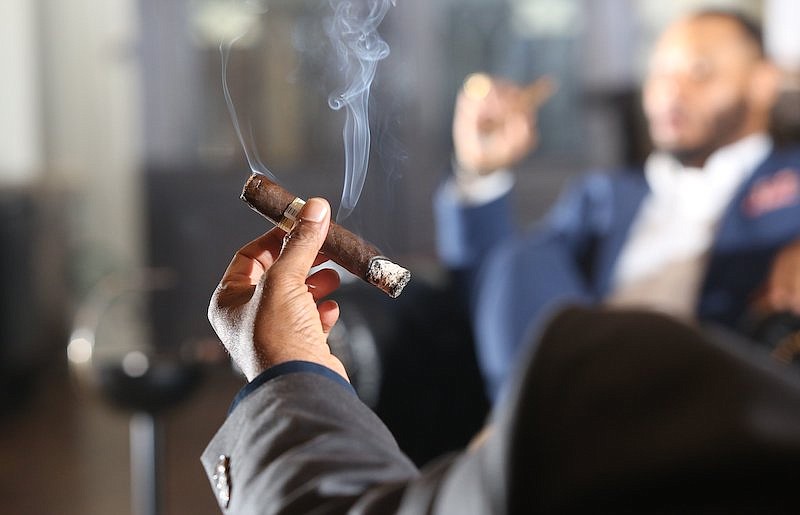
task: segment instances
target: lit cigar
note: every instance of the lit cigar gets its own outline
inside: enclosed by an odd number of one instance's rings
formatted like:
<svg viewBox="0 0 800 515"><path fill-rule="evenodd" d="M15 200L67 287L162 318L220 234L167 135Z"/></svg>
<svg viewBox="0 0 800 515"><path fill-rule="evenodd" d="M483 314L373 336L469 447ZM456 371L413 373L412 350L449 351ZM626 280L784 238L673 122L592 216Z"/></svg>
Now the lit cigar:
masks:
<svg viewBox="0 0 800 515"><path fill-rule="evenodd" d="M392 298L398 297L411 277L410 272L381 255L380 251L372 245L338 224L331 222L329 232L320 252L350 272L382 290ZM263 175L255 173L249 177L244 186L241 197L250 207L287 232L292 229L305 202L273 182Z"/></svg>
<svg viewBox="0 0 800 515"><path fill-rule="evenodd" d="M520 110L528 110L532 111L537 109L552 96L556 89L556 85L554 80L547 75L536 80L521 88L518 96L516 100L516 107ZM467 97L474 100L481 100L487 97L494 86L494 79L486 73L475 73L468 76L465 80L463 86L463 90Z"/></svg>

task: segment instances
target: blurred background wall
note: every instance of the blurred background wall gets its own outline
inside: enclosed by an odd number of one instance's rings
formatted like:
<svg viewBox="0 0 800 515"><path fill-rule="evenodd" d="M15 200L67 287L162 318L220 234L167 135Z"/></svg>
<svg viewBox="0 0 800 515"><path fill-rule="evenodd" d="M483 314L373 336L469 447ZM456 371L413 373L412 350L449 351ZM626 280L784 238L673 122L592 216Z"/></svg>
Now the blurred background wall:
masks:
<svg viewBox="0 0 800 515"><path fill-rule="evenodd" d="M205 318L206 301L233 251L268 227L237 198L249 170L222 96L219 38L250 26L249 36L231 51L229 83L238 111L252 123L254 141L265 164L286 186L302 196L323 195L337 205L343 182L342 113L331 111L326 102L338 79L322 24L331 9L327 0L3 0L0 4L0 54L4 71L0 97L0 438L4 449L41 449L10 452L24 473L0 489L4 504L21 491L30 496L13 513L125 513L128 508L127 412L105 412L70 383L65 351L76 316L107 277L130 277L155 267L169 276L169 286L149 300L145 309L115 321L106 338L115 341L146 339L145 346L173 351L205 345L214 340ZM450 124L454 97L465 75L479 69L525 83L547 73L558 79L559 92L540 112L541 146L519 169L518 217L525 224L542 214L564 183L587 168L639 162L649 149L637 97L649 45L664 25L686 10L714 6L738 8L763 21L770 52L786 70L786 99L778 129L793 138L800 123L800 40L796 27L800 9L794 0L671 1L640 0L398 0L379 29L392 51L379 65L370 105L373 142L369 173L361 202L344 223L411 268L419 282L434 291L445 280L434 254L431 196L451 160ZM194 431L172 455L169 513L216 513L195 458L225 412L228 396L240 383L228 381L223 389L208 386L199 397L218 403L212 407L193 404L167 419L174 431ZM421 462L443 448L459 446L464 435L426 447L424 428L403 440ZM456 362L471 351L451 342L454 348L438 349L441 363ZM382 399L387 420L399 420L395 396ZM428 322L416 306L415 322L423 333ZM90 457L98 452L116 457L113 464ZM32 499L40 489L51 491L50 501ZM29 457L54 462L26 468ZM484 405L479 410L463 414L474 425ZM415 363L402 353L395 363ZM67 509L67 498L83 499ZM85 472L70 476L71 466Z"/></svg>

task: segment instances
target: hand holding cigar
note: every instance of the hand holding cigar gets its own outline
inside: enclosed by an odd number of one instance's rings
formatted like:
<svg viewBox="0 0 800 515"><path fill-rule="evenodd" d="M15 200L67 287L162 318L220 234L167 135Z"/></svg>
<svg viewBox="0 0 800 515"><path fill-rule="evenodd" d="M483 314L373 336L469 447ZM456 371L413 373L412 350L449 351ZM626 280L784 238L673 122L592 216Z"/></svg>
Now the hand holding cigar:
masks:
<svg viewBox="0 0 800 515"><path fill-rule="evenodd" d="M313 266L321 261L320 250L330 224L330 207L324 199L312 199L296 214L304 221L293 228L290 239L277 230L272 230L239 249L235 254L213 294L208 309L209 321L233 360L249 381L253 381L257 376L269 368L285 363L298 361L316 363L339 374L343 380L347 380L347 373L341 361L332 354L328 342L328 335L339 319L340 310L337 302L325 298L339 287L339 277L333 270L325 269L310 273Z"/></svg>
<svg viewBox="0 0 800 515"><path fill-rule="evenodd" d="M456 159L463 172L481 175L512 166L534 149L538 141L536 126L536 112L552 95L557 87L550 77L543 77L523 87L482 73L468 76L457 99L453 130Z"/></svg>
<svg viewBox="0 0 800 515"><path fill-rule="evenodd" d="M411 277L410 272L381 255L380 251L372 245L338 224L331 222L321 253L361 279L377 287L393 298L398 297ZM287 232L292 229L297 220L297 216L305 202L261 174L253 173L245 184L241 197L250 207Z"/></svg>

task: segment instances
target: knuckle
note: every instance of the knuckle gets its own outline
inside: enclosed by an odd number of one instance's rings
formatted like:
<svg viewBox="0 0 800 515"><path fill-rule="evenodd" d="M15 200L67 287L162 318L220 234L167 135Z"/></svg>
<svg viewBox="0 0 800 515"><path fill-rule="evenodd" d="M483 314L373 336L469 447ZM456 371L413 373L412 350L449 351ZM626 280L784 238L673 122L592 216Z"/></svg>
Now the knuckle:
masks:
<svg viewBox="0 0 800 515"><path fill-rule="evenodd" d="M284 245L301 246L312 246L318 244L318 232L316 227L312 227L311 223L300 220L294 230L287 234L284 239Z"/></svg>

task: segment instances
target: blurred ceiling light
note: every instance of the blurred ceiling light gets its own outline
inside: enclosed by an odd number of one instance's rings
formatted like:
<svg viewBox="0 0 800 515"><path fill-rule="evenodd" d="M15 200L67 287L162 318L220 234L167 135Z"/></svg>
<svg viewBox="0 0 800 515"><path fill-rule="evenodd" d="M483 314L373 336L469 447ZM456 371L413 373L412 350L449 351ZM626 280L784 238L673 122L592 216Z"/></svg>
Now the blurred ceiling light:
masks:
<svg viewBox="0 0 800 515"><path fill-rule="evenodd" d="M125 374L131 377L142 377L148 370L150 365L148 356L140 351L131 351L125 355L122 361L122 368Z"/></svg>
<svg viewBox="0 0 800 515"><path fill-rule="evenodd" d="M72 336L67 347L67 356L70 362L77 365L88 363L92 359L93 348L92 341L84 331L76 331Z"/></svg>
<svg viewBox="0 0 800 515"><path fill-rule="evenodd" d="M262 15L267 12L267 0L197 0L191 3L191 26L199 44L206 46L216 46L224 42L231 42L236 41L237 46L251 47L257 43L263 30L259 22Z"/></svg>
<svg viewBox="0 0 800 515"><path fill-rule="evenodd" d="M512 12L513 28L519 36L531 38L538 37L562 37L575 35L580 29L579 6L577 0L510 0Z"/></svg>

